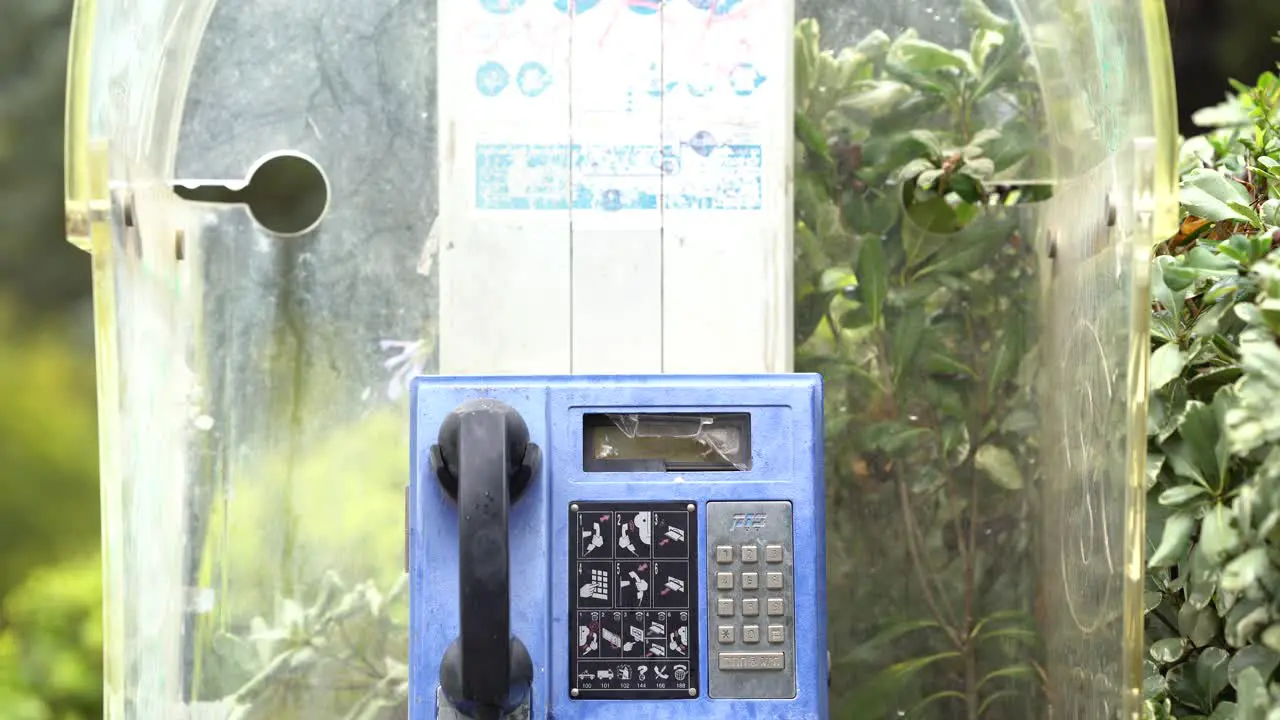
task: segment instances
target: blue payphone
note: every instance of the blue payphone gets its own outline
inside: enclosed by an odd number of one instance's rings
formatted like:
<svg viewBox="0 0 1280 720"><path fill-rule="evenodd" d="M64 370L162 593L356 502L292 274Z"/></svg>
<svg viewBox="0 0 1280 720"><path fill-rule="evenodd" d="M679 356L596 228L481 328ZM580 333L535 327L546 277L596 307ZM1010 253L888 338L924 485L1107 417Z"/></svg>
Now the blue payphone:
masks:
<svg viewBox="0 0 1280 720"><path fill-rule="evenodd" d="M821 378L807 373L728 376L421 377L412 384L412 470L408 506L408 559L411 585L410 718L585 720L608 718L826 720L827 674Z"/></svg>

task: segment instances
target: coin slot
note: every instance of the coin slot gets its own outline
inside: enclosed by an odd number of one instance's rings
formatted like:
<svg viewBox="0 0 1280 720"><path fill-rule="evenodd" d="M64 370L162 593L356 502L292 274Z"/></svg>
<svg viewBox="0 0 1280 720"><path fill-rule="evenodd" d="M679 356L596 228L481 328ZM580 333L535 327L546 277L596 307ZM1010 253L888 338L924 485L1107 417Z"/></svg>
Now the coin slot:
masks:
<svg viewBox="0 0 1280 720"><path fill-rule="evenodd" d="M282 236L306 235L317 227L328 210L330 195L329 183L324 172L312 158L297 152L285 151L266 155L257 162L245 181L204 181L194 180L174 181L174 193L186 201L207 204L246 206L255 223L270 233Z"/></svg>

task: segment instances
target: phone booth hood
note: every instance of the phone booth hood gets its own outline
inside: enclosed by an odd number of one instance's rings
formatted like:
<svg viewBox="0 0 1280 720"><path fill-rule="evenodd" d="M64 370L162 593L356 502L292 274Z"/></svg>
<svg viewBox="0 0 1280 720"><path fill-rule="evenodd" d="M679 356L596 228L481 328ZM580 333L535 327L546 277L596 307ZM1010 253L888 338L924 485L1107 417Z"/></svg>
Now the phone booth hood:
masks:
<svg viewBox="0 0 1280 720"><path fill-rule="evenodd" d="M411 472L407 387L418 376L821 372L826 396L826 512L832 717L977 717L1114 717L1139 705L1149 247L1174 231L1176 137L1170 50L1161 0L938 0L934 2L721 0L493 0L408 3L397 0L77 0L71 48L67 129L67 237L92 255L98 369L106 615L106 716L113 720L402 718L409 700L404 488Z"/></svg>

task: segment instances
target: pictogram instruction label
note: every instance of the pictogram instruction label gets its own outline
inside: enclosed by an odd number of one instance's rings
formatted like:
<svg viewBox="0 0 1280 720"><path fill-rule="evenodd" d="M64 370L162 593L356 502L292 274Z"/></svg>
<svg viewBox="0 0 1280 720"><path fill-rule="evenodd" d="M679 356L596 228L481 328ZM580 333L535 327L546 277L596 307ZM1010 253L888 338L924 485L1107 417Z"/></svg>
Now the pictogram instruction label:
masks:
<svg viewBox="0 0 1280 720"><path fill-rule="evenodd" d="M570 625L570 685L581 699L687 699L695 696L698 687L697 620L696 512L688 501L664 503L573 503L569 519L571 552L569 585Z"/></svg>

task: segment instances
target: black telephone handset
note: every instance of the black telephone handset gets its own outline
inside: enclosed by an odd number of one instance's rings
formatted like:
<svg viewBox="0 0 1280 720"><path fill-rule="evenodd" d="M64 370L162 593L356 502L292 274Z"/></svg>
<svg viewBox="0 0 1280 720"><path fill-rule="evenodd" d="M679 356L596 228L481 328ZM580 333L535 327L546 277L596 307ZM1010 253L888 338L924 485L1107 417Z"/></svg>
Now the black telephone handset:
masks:
<svg viewBox="0 0 1280 720"><path fill-rule="evenodd" d="M431 463L443 490L457 502L459 535L459 590L460 636L447 647L440 669L441 690L458 711L477 720L498 720L527 701L532 686L532 659L525 645L510 632L509 508L535 479L541 460L541 450L529 440L528 426L516 410L496 400L483 399L465 402L448 415L439 429L438 444L431 448Z"/></svg>

